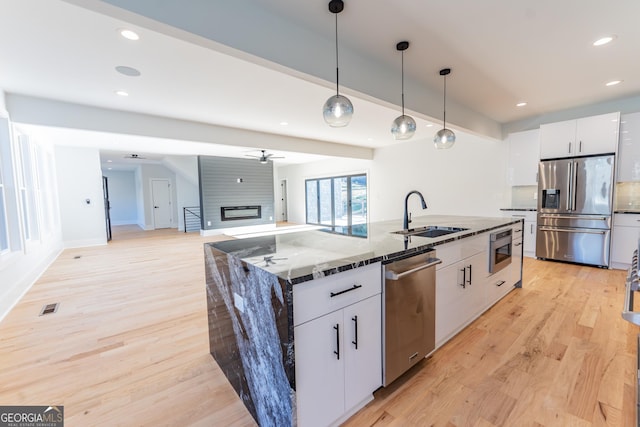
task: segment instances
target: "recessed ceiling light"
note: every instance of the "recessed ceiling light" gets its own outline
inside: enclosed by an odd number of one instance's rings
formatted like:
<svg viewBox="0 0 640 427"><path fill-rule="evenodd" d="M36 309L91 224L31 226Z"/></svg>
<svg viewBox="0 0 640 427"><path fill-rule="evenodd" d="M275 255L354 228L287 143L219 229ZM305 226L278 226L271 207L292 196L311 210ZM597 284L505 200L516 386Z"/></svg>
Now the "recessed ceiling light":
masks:
<svg viewBox="0 0 640 427"><path fill-rule="evenodd" d="M517 103L516 106L518 107L522 107L527 105L527 102L519 102L521 103Z"/></svg>
<svg viewBox="0 0 640 427"><path fill-rule="evenodd" d="M133 40L134 41L139 40L139 35L135 32L131 30L125 29L121 29L120 32L121 36L129 40Z"/></svg>
<svg viewBox="0 0 640 427"><path fill-rule="evenodd" d="M136 77L141 75L140 71L132 67L126 66L116 66L115 69L118 72L124 75L132 77Z"/></svg>
<svg viewBox="0 0 640 427"><path fill-rule="evenodd" d="M607 36L599 39L594 42L593 41L593 46L601 46L609 43L613 41L615 37L616 36Z"/></svg>
<svg viewBox="0 0 640 427"><path fill-rule="evenodd" d="M121 90L117 90L116 92L115 90L115 94L122 97L126 97L130 95L125 91Z"/></svg>
<svg viewBox="0 0 640 427"><path fill-rule="evenodd" d="M433 124L427 124L426 127L433 127Z"/></svg>
<svg viewBox="0 0 640 427"><path fill-rule="evenodd" d="M108 163L111 163L113 161L111 160L107 160Z"/></svg>
<svg viewBox="0 0 640 427"><path fill-rule="evenodd" d="M620 84L623 81L619 80L614 80L612 81L608 82L607 81L606 86L612 86Z"/></svg>
<svg viewBox="0 0 640 427"><path fill-rule="evenodd" d="M112 170L112 167L108 167L108 170Z"/></svg>
<svg viewBox="0 0 640 427"><path fill-rule="evenodd" d="M280 125L283 126L287 126L288 124L288 122L284 121L280 122Z"/></svg>
<svg viewBox="0 0 640 427"><path fill-rule="evenodd" d="M372 140L373 142L373 138L367 138L367 141L371 142Z"/></svg>

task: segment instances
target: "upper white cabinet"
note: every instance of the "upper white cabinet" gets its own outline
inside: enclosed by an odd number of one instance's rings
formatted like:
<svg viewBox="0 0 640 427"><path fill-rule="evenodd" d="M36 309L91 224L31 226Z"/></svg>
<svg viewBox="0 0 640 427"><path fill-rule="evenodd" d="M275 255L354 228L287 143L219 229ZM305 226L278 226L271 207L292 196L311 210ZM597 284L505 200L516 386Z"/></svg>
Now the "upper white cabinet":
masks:
<svg viewBox="0 0 640 427"><path fill-rule="evenodd" d="M510 186L520 186L537 185L537 180L538 164L540 149L540 143L539 139L540 131L539 129L532 130L514 133L510 134L507 139L509 143L509 161L508 178Z"/></svg>
<svg viewBox="0 0 640 427"><path fill-rule="evenodd" d="M615 153L618 143L618 135L620 112L615 112L601 115L554 123L540 125L540 159L558 158L596 154Z"/></svg>
<svg viewBox="0 0 640 427"><path fill-rule="evenodd" d="M617 182L640 181L640 112L636 113L626 114L621 115L620 130L620 139L618 155L618 169Z"/></svg>

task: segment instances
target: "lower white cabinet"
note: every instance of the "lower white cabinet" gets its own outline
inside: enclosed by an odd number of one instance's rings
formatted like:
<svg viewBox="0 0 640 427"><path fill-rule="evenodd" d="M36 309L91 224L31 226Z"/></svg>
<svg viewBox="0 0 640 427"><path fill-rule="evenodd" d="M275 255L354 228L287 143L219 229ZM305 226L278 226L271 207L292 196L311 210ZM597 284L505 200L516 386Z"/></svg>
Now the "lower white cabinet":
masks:
<svg viewBox="0 0 640 427"><path fill-rule="evenodd" d="M324 427L332 424L357 410L372 398L372 393L382 385L381 264L368 266L294 286L294 318L307 320L294 326L296 395L297 405L297 425L302 427L313 426ZM323 307L330 310L307 321L308 313L322 311ZM329 299L323 303L320 296L326 293ZM341 305L339 301L344 301L346 305Z"/></svg>
<svg viewBox="0 0 640 427"><path fill-rule="evenodd" d="M535 211L507 210L503 212L503 217L509 217L520 218L524 219L524 223L522 243L523 247L523 255L529 257L535 257L536 243L537 217L537 212Z"/></svg>
<svg viewBox="0 0 640 427"><path fill-rule="evenodd" d="M437 270L436 277L436 348L458 332L475 318L484 309L484 286L488 273L488 265L489 257L486 250ZM486 237L485 249L488 244L488 235ZM441 254L437 250L438 258Z"/></svg>
<svg viewBox="0 0 640 427"><path fill-rule="evenodd" d="M640 214L614 214L612 231L611 252L611 268L625 269L629 268L632 259L633 251L638 248L638 244L640 237Z"/></svg>

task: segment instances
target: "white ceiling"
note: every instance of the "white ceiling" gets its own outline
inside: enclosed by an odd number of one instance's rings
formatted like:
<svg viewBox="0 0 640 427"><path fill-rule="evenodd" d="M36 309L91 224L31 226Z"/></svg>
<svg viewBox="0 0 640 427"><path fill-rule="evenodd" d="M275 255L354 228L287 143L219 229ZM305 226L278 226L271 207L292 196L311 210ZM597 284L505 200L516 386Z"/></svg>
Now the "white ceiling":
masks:
<svg viewBox="0 0 640 427"><path fill-rule="evenodd" d="M113 0L3 0L0 22L0 87L6 92L265 132L374 148L394 144L388 128L399 112L399 56L394 44L404 38L412 43L405 56L407 111L418 120L417 143L427 143L440 125L442 82L437 70L448 65L454 70L448 81L448 116L455 131L483 132L475 123L483 120L500 124L583 105L640 94L640 62L635 58L640 50L640 3L636 0L597 1L593 0L536 1L532 0L485 0L481 2L445 0L418 1L345 0L345 11L339 15L342 89L354 102L355 117L347 128L331 128L324 123L320 110L325 100L334 93L333 48L334 21L325 1L246 0L242 2L156 2ZM151 153L167 149L163 143L128 136L113 135L95 139L113 152L122 143L127 150ZM202 144L180 144L181 153L242 156L255 145L232 147L210 143L206 154ZM57 129L56 140L83 144L88 136L82 132ZM141 77L125 77L114 70L117 65L133 66L141 71ZM142 35L137 42L122 39L117 30L130 27ZM607 33L618 36L612 44L597 48L590 43ZM107 4L119 4L166 22L160 23ZM294 146L284 155L293 162L314 160L314 156L294 159ZM605 87L605 81L624 80L619 86ZM114 94L119 88L130 93L125 99ZM204 17L199 8L220 12ZM514 107L520 100L529 102L525 108ZM357 69L357 63L371 66Z"/></svg>

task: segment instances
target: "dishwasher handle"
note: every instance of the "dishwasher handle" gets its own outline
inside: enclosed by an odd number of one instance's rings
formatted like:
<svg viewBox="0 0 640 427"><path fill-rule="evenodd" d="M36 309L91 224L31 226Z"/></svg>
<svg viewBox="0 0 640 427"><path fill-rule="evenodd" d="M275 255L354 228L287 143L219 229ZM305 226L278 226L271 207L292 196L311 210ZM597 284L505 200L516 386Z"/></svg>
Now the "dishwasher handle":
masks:
<svg viewBox="0 0 640 427"><path fill-rule="evenodd" d="M386 270L385 275L386 279L389 280L396 281L402 278L419 271L436 265L442 263L441 259L435 258L429 258L426 263L419 266L400 273L390 270Z"/></svg>

